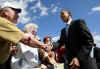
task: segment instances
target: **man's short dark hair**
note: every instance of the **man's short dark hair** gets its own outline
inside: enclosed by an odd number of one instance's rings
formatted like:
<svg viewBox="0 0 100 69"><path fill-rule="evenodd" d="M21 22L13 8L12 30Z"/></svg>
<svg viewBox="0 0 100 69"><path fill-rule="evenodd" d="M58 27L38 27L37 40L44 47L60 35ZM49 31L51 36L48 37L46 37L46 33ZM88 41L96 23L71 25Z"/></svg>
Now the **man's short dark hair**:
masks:
<svg viewBox="0 0 100 69"><path fill-rule="evenodd" d="M70 10L62 10L61 12L65 11L66 12L72 17L72 14Z"/></svg>

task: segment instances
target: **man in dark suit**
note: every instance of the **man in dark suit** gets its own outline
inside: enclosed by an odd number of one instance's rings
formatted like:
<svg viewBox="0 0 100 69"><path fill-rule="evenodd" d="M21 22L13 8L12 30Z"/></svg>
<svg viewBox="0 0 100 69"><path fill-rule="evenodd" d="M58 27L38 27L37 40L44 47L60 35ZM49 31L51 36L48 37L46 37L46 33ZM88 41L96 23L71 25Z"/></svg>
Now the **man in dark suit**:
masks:
<svg viewBox="0 0 100 69"><path fill-rule="evenodd" d="M95 47L94 50L94 57L96 60L97 65L99 69L100 69L100 48L99 47Z"/></svg>
<svg viewBox="0 0 100 69"><path fill-rule="evenodd" d="M92 60L94 59L90 57L90 53L92 49L92 48L94 45L94 41L92 36L88 28L85 23L85 21L81 19L77 20L72 20L72 16L70 11L69 10L65 11L67 10L63 10L62 12L61 10L61 18L64 22L65 24L66 22L66 27L61 30L61 34L60 39L58 42L61 47L64 43L65 44L66 50L67 59L65 60L68 60L68 63L70 67L70 69L97 69L97 66L94 60Z"/></svg>

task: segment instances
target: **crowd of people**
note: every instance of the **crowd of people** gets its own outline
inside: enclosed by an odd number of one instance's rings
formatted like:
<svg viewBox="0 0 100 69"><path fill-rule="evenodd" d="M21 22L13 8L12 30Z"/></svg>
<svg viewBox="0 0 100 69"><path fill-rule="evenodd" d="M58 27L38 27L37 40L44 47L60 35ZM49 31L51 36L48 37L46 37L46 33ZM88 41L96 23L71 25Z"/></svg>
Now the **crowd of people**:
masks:
<svg viewBox="0 0 100 69"><path fill-rule="evenodd" d="M24 28L24 32L15 25L17 22L19 15L17 14L21 13L21 9L19 8L15 8L14 6L8 5L1 8L0 9L0 69L98 69L100 68L99 61L97 61L100 57L96 55L98 52L95 53L93 58L92 56L91 58L90 54L92 50L95 46L94 40L92 35L83 19L73 20L72 21L72 16L71 11L67 10L62 10L60 15L62 20L66 25L61 31L60 39L56 42L52 42L52 40L50 36L46 35L45 36L42 42L37 34L38 30L38 25L36 24L26 24ZM96 58L97 59L95 61L95 56Z"/></svg>

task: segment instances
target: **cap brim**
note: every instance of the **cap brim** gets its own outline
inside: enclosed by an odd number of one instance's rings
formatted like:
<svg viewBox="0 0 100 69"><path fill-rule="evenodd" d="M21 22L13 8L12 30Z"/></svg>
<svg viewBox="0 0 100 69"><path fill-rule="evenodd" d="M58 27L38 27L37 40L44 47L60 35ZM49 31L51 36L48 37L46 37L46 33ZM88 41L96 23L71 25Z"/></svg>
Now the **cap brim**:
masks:
<svg viewBox="0 0 100 69"><path fill-rule="evenodd" d="M3 7L6 8L10 8L18 13L21 13L22 9L20 8L15 8L7 6L8 7ZM2 9L4 8L0 8L0 12Z"/></svg>
<svg viewBox="0 0 100 69"><path fill-rule="evenodd" d="M19 13L21 13L22 10L19 8L12 8L13 10Z"/></svg>
<svg viewBox="0 0 100 69"><path fill-rule="evenodd" d="M22 10L19 8L18 8L15 10L19 13L21 13Z"/></svg>
<svg viewBox="0 0 100 69"><path fill-rule="evenodd" d="M8 7L10 8L18 13L21 13L22 9L21 11L21 8L18 8Z"/></svg>

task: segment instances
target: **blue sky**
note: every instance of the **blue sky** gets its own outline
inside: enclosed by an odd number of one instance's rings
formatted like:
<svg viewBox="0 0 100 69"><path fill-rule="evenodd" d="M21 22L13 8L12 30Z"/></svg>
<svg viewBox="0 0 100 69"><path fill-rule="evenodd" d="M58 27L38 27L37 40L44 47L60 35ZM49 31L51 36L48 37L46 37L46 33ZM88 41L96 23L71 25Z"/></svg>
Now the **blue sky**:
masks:
<svg viewBox="0 0 100 69"><path fill-rule="evenodd" d="M58 38L59 35L60 37L60 30L66 25L64 24L63 24L62 20L61 20L59 15L60 15L61 10L66 9L68 9L72 11L72 16L73 20L76 19L80 19L80 18L85 20L94 37L96 42L97 42L99 46L100 44L100 1L98 0L15 0L14 4L16 4L16 5L21 7L23 10L23 11L19 19L18 24L17 26L22 29L23 29L24 25L28 23L34 23L38 25L39 26L38 33L39 37L40 35L41 40L44 36L49 35L53 38L54 38L54 40ZM1 3L5 3L6 1L11 2L13 2L13 0L0 0Z"/></svg>

